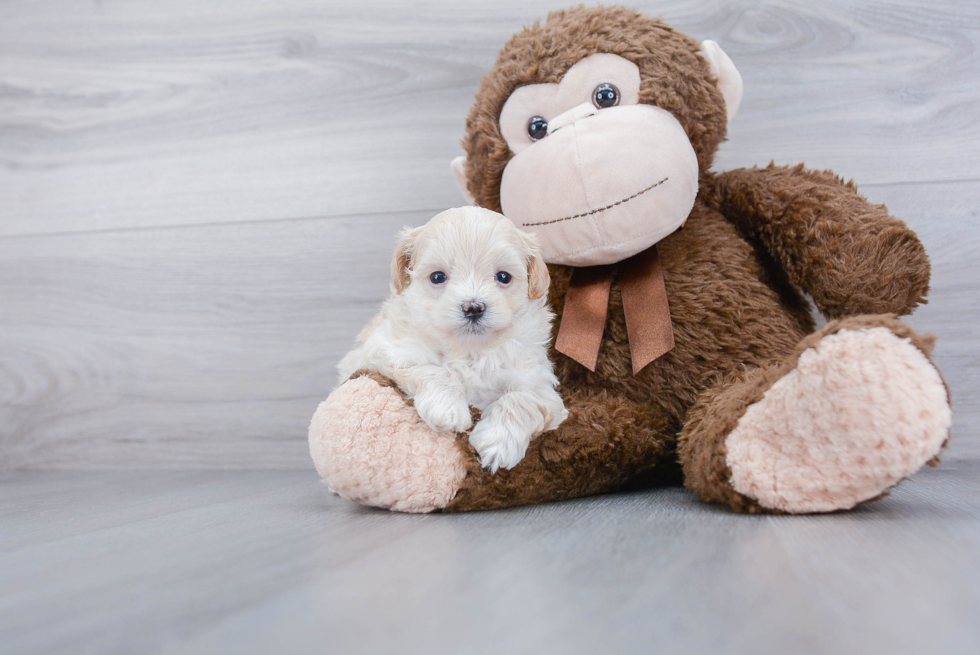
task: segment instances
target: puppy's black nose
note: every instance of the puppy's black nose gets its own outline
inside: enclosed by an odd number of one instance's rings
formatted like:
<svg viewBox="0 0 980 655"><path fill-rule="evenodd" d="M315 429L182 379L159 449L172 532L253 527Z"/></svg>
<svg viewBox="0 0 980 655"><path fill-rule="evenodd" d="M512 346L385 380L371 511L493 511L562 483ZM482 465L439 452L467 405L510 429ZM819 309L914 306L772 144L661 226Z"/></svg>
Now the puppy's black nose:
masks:
<svg viewBox="0 0 980 655"><path fill-rule="evenodd" d="M485 303L474 301L468 301L461 305L462 310L466 318L474 320L479 319L483 314L486 308Z"/></svg>

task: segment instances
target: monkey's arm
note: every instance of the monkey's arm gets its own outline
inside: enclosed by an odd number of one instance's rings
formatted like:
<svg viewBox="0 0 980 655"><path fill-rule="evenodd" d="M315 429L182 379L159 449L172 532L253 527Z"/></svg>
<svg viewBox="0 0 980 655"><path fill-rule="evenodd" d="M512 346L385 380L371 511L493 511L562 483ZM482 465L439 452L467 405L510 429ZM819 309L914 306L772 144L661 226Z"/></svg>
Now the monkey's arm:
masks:
<svg viewBox="0 0 980 655"><path fill-rule="evenodd" d="M792 283L811 295L820 311L828 318L864 313L886 313L907 314L923 301L929 287L930 265L924 248L914 232L901 221L889 215L884 205L873 205L858 193L853 183L845 183L831 172L807 170L801 165L794 167L778 167L771 164L765 168L737 169L717 175L705 198L749 237L759 242L786 272Z"/></svg>

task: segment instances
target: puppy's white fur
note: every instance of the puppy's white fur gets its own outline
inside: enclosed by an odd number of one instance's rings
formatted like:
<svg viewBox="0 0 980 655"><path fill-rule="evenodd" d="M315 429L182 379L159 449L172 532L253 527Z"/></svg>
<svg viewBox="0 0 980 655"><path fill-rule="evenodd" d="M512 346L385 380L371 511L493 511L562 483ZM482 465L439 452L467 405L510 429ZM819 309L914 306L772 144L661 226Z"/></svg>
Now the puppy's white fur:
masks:
<svg viewBox="0 0 980 655"><path fill-rule="evenodd" d="M532 438L559 425L567 416L547 352L553 316L546 304L550 279L534 237L518 230L511 221L494 212L473 206L443 211L424 226L402 232L392 263L392 293L378 314L358 337L358 344L338 365L340 383L360 368L372 369L390 378L411 397L421 418L434 430L461 432L472 427L470 404L482 410L482 418L470 433L470 442L480 455L481 464L493 473L499 468L512 468L521 461ZM468 319L462 307L467 303L484 303L485 309L479 320ZM430 277L437 272L445 273L446 281L438 285ZM496 276L503 271L511 276L509 283L501 283Z"/></svg>

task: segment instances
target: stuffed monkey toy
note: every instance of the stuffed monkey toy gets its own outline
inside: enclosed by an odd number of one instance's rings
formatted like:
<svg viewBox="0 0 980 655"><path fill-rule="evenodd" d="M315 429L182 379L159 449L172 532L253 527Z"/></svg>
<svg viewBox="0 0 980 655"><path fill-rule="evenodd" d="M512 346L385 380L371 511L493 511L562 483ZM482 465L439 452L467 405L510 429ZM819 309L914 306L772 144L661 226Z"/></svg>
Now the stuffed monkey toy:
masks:
<svg viewBox="0 0 980 655"><path fill-rule="evenodd" d="M742 98L742 78L729 58L714 41L697 41L631 9L609 7L563 10L513 36L483 80L466 123L463 156L452 167L471 203L497 211L538 237L551 275L550 302L556 316L551 353L569 417L557 430L538 435L517 467L491 475L482 469L466 434L433 433L391 381L375 373L357 373L319 406L310 428L310 448L317 470L337 494L366 504L409 512L478 510L552 501L660 483L682 482L706 501L721 503L738 512L813 513L847 509L877 497L936 457L948 438L951 417L947 387L930 357L933 338L920 336L898 319L923 301L929 285L930 263L916 233L831 172L775 166L712 173L712 159ZM806 293L830 323L816 332Z"/></svg>

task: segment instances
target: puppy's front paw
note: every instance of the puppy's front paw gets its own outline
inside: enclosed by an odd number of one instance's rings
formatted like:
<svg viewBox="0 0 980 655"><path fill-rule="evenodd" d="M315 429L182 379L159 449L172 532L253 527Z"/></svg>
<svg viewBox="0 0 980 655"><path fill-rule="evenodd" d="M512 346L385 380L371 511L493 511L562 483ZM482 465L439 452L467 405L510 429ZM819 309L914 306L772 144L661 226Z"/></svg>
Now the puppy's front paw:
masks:
<svg viewBox="0 0 980 655"><path fill-rule="evenodd" d="M437 432L464 432L473 426L470 410L468 405L462 394L454 394L443 392L431 392L415 396L414 400L415 406L420 418L433 430Z"/></svg>
<svg viewBox="0 0 980 655"><path fill-rule="evenodd" d="M501 468L510 469L517 465L524 457L530 442L531 435L518 432L495 420L492 415L482 419L476 426L470 434L469 441L479 454L481 465L492 474Z"/></svg>

